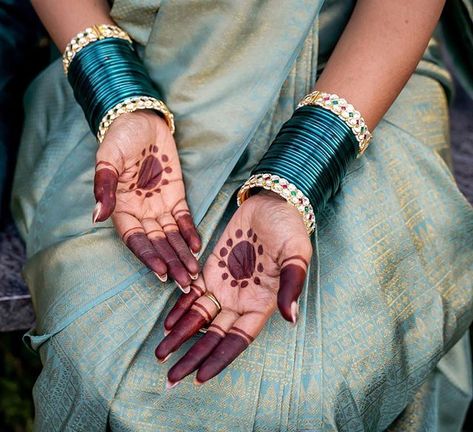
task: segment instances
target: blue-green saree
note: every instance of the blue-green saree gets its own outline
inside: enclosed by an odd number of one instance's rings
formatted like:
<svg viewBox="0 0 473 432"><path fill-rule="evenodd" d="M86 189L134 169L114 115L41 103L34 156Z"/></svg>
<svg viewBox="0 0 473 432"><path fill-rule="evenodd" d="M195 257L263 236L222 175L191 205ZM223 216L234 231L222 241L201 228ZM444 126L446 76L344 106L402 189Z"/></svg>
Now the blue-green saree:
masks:
<svg viewBox="0 0 473 432"><path fill-rule="evenodd" d="M433 38L418 68L375 131L369 150L351 166L340 190L319 219L310 270L300 302L300 320L295 328L275 314L255 342L219 376L197 389L188 378L170 392L164 388L168 365L158 365L152 352L163 336L163 319L179 295L173 282L162 284L123 245L110 222L92 225L94 160L97 146L57 60L32 84L26 98L26 120L16 175L12 208L30 257L23 272L31 291L37 316L37 326L27 336L28 343L40 354L44 368L34 388L37 431L362 431L459 431L472 393L471 362L467 335L463 337L473 317L473 210L459 191L450 172L447 97L452 82L439 59L437 42ZM115 0L111 16L131 34L150 73L176 117L176 139L184 173L189 204L204 242L203 262L235 208L234 193L266 150L283 122L290 117L298 100L310 91L350 15L354 1L198 0Z"/></svg>

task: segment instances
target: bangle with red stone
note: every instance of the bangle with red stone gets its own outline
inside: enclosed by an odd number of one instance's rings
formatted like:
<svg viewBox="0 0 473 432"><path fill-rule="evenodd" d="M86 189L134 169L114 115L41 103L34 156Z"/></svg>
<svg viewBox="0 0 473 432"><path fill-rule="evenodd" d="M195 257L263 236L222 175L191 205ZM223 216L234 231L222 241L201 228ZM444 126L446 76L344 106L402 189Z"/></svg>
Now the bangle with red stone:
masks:
<svg viewBox="0 0 473 432"><path fill-rule="evenodd" d="M239 207L250 195L250 190L254 188L263 188L274 192L279 195L296 208L300 213L309 236L312 234L315 228L315 216L313 208L309 200L296 186L280 176L265 173L252 175L243 185L240 189L237 195L237 203Z"/></svg>

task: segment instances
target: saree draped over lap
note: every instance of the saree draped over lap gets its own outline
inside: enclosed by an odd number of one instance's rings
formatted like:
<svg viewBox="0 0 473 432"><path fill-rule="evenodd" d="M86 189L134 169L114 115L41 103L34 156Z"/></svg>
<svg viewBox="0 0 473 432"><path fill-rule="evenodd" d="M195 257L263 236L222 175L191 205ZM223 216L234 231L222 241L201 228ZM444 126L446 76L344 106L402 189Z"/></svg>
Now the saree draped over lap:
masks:
<svg viewBox="0 0 473 432"><path fill-rule="evenodd" d="M37 431L351 431L459 431L471 394L470 354L465 333L472 319L473 249L473 211L456 186L449 168L447 95L451 81L438 57L438 45L433 38L420 65L378 127L366 155L352 164L339 192L319 218L309 275L300 300L300 317L297 327L290 326L276 313L253 344L219 376L197 389L189 377L171 391L164 390L168 365L158 365L152 352L163 336L163 319L180 293L173 282L163 284L124 247L110 221L92 226L94 161L97 146L57 60L33 83L26 98L27 116L15 182L13 206L16 221L26 242L29 259L23 272L33 296L37 325L26 337L31 346L39 352L44 368L34 388ZM176 139L184 173L189 203L204 242L203 262L235 208L234 193L269 146L283 122L290 117L299 99L310 91L349 17L355 1L197 0L115 0L111 16L132 35L149 72L176 116ZM197 335L175 355L177 359L195 340Z"/></svg>

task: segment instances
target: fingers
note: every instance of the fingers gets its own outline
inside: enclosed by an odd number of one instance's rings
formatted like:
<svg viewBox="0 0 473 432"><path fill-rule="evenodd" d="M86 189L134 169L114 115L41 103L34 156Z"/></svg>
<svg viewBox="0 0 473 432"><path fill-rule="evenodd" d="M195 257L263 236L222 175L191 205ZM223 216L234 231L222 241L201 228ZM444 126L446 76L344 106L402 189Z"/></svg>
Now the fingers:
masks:
<svg viewBox="0 0 473 432"><path fill-rule="evenodd" d="M201 248L201 240L193 221L192 217L185 201L186 200L182 200L173 210L172 214L176 221L179 228L179 230L193 254L197 254Z"/></svg>
<svg viewBox="0 0 473 432"><path fill-rule="evenodd" d="M196 375L195 384L201 384L209 380L214 377L230 364L252 343L263 327L268 318L266 315L255 313L248 313L237 319L227 334L218 344L207 358L202 363Z"/></svg>
<svg viewBox="0 0 473 432"><path fill-rule="evenodd" d="M211 321L216 316L218 311L216 306L207 296L201 296L173 327L171 331L160 343L156 349L155 354L159 361L163 362L167 360L172 353L178 349L178 348L201 328Z"/></svg>
<svg viewBox="0 0 473 432"><path fill-rule="evenodd" d="M219 344L224 338L239 316L229 311L221 311L212 322L204 336L199 339L175 365L169 370L167 388L173 387L188 375L194 372Z"/></svg>
<svg viewBox="0 0 473 432"><path fill-rule="evenodd" d="M140 261L153 271L161 281L165 281L167 269L165 264L158 255L157 252L146 235L138 220L134 217L126 213L119 213L114 215L114 223L119 234L122 238L124 242Z"/></svg>
<svg viewBox="0 0 473 432"><path fill-rule="evenodd" d="M279 310L284 319L296 325L299 308L297 301L301 293L305 280L308 263L306 259L299 255L295 255L282 261L281 266L280 279L280 283L277 300Z"/></svg>
<svg viewBox="0 0 473 432"><path fill-rule="evenodd" d="M111 215L114 210L116 202L116 195L115 197L118 181L118 170L111 164L101 160L96 166L96 170L94 180L94 192L96 204L93 214L93 223L105 221Z"/></svg>
<svg viewBox="0 0 473 432"><path fill-rule="evenodd" d="M196 258L191 252L187 244L184 240L173 217L169 214L164 214L158 221L162 227L169 243L172 247L183 264L195 280L200 270L200 268Z"/></svg>
<svg viewBox="0 0 473 432"><path fill-rule="evenodd" d="M164 326L166 331L170 331L179 320L190 308L195 301L204 294L205 290L200 285L202 281L202 278L199 278L198 280L192 283L190 288L190 292L186 294L182 294L166 317L164 322Z"/></svg>
<svg viewBox="0 0 473 432"><path fill-rule="evenodd" d="M175 280L179 287L184 293L188 293L190 289L191 279L187 270L184 266L174 250L169 243L161 226L154 219L144 219L142 222L145 232L160 259L166 264L168 273L171 278Z"/></svg>

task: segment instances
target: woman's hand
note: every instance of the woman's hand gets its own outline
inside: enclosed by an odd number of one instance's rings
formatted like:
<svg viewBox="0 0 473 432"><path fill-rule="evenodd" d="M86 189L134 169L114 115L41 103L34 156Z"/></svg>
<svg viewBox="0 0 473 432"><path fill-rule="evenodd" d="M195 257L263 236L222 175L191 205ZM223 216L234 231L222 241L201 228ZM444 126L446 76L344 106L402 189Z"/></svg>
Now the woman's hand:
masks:
<svg viewBox="0 0 473 432"><path fill-rule="evenodd" d="M209 325L208 330L168 372L168 387L172 387L185 377L198 369L195 383L200 384L214 377L233 361L254 340L277 307L285 319L295 324L298 313L298 298L302 289L312 251L311 244L301 217L296 209L274 193L263 191L247 199L235 213L203 268L203 277L192 283L190 293L181 296L166 318L164 325L167 335L156 348L156 356L160 361L164 361L202 327ZM208 295L212 294L221 305L221 311Z"/></svg>
<svg viewBox="0 0 473 432"><path fill-rule="evenodd" d="M167 280L167 274L175 280L184 292L188 292L192 279L196 279L199 272L199 265L194 255L201 249L201 241L195 227L185 199L185 190L176 145L172 135L165 121L153 111L142 110L120 116L111 126L97 152L94 191L97 204L93 216L93 222L103 221L112 215L113 222L119 234L133 253L163 281Z"/></svg>

